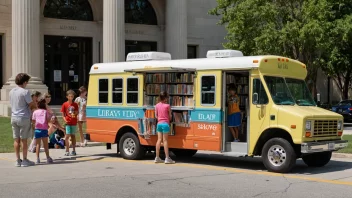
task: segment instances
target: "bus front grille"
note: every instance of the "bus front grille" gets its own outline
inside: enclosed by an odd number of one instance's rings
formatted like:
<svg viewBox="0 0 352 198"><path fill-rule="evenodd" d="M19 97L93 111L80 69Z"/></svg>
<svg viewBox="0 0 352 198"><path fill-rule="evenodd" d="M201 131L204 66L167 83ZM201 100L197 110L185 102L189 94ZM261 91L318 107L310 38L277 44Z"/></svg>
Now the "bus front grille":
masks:
<svg viewBox="0 0 352 198"><path fill-rule="evenodd" d="M335 136L337 135L338 127L338 121L336 120L315 120L314 123L314 128L313 136L318 137L331 136Z"/></svg>

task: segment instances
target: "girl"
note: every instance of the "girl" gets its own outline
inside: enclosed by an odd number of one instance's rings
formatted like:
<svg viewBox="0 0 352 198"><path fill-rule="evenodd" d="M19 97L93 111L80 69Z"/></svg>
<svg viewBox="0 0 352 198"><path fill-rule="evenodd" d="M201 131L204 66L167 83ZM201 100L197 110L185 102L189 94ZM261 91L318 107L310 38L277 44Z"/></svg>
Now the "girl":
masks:
<svg viewBox="0 0 352 198"><path fill-rule="evenodd" d="M86 88L82 86L79 89L80 96L75 99L75 103L77 103L79 107L78 121L78 125L80 134L81 145L82 147L87 145L87 141L84 139L83 130L83 125L86 121L86 105L87 99L86 97L87 93Z"/></svg>
<svg viewBox="0 0 352 198"><path fill-rule="evenodd" d="M53 163L53 159L49 156L48 139L48 123L49 123L51 119L50 115L46 109L46 102L44 98L38 102L38 109L33 112L32 120L34 125L35 125L34 137L36 141L36 153L37 159L36 163L39 164L40 162L39 154L40 150L41 141L43 141L44 146L44 150L46 154L47 159L47 163Z"/></svg>
<svg viewBox="0 0 352 198"><path fill-rule="evenodd" d="M33 91L31 95L32 99L35 103L33 104L35 104L31 109L32 115L34 111L38 109L38 101L41 96L41 93L38 91ZM36 151L36 141L34 137L34 126L32 123L32 133L33 131L32 136L33 138L31 143L28 149L29 152L35 153Z"/></svg>
<svg viewBox="0 0 352 198"><path fill-rule="evenodd" d="M162 163L163 161L160 157L160 151L161 141L163 141L163 144L166 157L165 160L165 164L172 164L176 162L169 157L168 140L168 134L170 131L171 111L170 105L168 103L167 105L168 98L168 94L165 92L161 92L159 96L159 101L160 101L155 107L155 114L156 118L158 121L157 126L157 130L158 138L156 146L156 154L155 163Z"/></svg>
<svg viewBox="0 0 352 198"><path fill-rule="evenodd" d="M53 133L58 129L64 132L65 132L65 130L60 124L56 116L55 117L55 113L49 106L50 101L51 103L51 95L49 93L45 93L44 96L46 104L46 109L47 111L50 115L51 122L49 122L49 127L48 132L49 136Z"/></svg>
<svg viewBox="0 0 352 198"><path fill-rule="evenodd" d="M229 96L228 99L228 126L234 138L234 142L239 142L239 128L241 125L241 112L239 107L240 101L240 99L236 93L236 86L235 86L231 84L228 89Z"/></svg>

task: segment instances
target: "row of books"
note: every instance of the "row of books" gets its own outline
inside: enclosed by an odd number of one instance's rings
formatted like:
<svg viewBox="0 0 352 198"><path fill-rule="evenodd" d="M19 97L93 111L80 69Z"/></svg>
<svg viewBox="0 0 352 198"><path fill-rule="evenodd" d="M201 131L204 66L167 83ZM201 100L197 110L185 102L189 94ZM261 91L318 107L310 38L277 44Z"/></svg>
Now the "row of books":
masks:
<svg viewBox="0 0 352 198"><path fill-rule="evenodd" d="M248 77L244 77L232 75L227 75L226 78L226 84L232 84L230 83L239 84L248 84Z"/></svg>
<svg viewBox="0 0 352 198"><path fill-rule="evenodd" d="M194 74L190 73L167 73L165 74L146 74L146 83L193 83L194 81Z"/></svg>
<svg viewBox="0 0 352 198"><path fill-rule="evenodd" d="M170 96L169 99L168 103L172 106L194 106L194 101L192 96ZM155 106L159 101L158 96L145 96L145 99L144 104L147 106Z"/></svg>
<svg viewBox="0 0 352 198"><path fill-rule="evenodd" d="M178 123L189 123L190 119L190 117L188 111L184 111L180 112L175 112L171 113L173 114L173 122Z"/></svg>
<svg viewBox="0 0 352 198"><path fill-rule="evenodd" d="M185 94L192 95L193 93L193 85L181 84L174 85L166 84L148 84L146 87L146 89L147 95L154 94L160 94L160 92L165 91L170 94Z"/></svg>

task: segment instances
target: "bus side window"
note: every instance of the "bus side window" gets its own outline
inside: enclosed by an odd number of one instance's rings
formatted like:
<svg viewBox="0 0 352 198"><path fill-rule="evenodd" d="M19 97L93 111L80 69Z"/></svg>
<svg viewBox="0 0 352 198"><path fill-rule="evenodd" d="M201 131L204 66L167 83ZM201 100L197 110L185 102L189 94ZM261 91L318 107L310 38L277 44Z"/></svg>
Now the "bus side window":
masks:
<svg viewBox="0 0 352 198"><path fill-rule="evenodd" d="M255 104L260 104L258 105L267 104L268 102L268 97L262 84L260 79L254 79L253 82L253 92L252 103Z"/></svg>
<svg viewBox="0 0 352 198"><path fill-rule="evenodd" d="M138 104L138 99L139 83L139 79L135 77L131 78L127 78L127 104L134 104L134 105Z"/></svg>
<svg viewBox="0 0 352 198"><path fill-rule="evenodd" d="M121 78L114 78L116 79L112 79L112 103L115 104L122 104L123 102L123 79Z"/></svg>
<svg viewBox="0 0 352 198"><path fill-rule="evenodd" d="M201 105L209 106L210 105L215 105L215 98L216 84L216 80L215 76L202 76L201 79Z"/></svg>
<svg viewBox="0 0 352 198"><path fill-rule="evenodd" d="M99 104L108 104L108 94L109 86L108 79L99 79L98 84L98 98Z"/></svg>

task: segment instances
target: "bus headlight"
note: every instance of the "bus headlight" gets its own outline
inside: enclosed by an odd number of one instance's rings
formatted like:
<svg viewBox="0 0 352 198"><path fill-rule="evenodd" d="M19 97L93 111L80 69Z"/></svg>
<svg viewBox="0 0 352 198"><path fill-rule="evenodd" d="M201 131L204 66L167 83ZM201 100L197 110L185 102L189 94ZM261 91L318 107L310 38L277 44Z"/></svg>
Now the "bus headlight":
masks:
<svg viewBox="0 0 352 198"><path fill-rule="evenodd" d="M311 121L306 121L305 127L306 131L310 131L311 129Z"/></svg>
<svg viewBox="0 0 352 198"><path fill-rule="evenodd" d="M342 128L343 124L341 120L339 120L337 124L337 126L338 130L342 130Z"/></svg>

